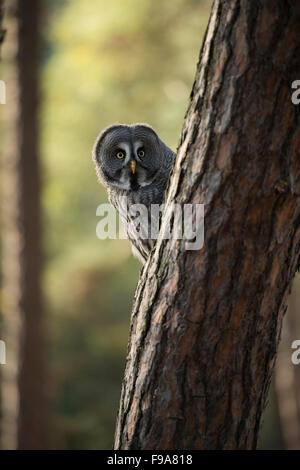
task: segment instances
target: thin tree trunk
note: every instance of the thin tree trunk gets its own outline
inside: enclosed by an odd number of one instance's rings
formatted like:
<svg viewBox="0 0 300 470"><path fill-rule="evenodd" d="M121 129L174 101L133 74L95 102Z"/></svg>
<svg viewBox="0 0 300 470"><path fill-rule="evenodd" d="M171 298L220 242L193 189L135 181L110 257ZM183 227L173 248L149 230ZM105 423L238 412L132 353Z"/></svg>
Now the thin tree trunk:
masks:
<svg viewBox="0 0 300 470"><path fill-rule="evenodd" d="M205 241L202 250L186 251L184 240L158 240L154 252L145 267L137 289L132 317L130 341L115 438L115 449L252 449L256 446L261 419L273 370L283 317L292 280L299 265L300 225L300 142L299 109L291 103L291 82L298 78L300 68L299 3L290 1L273 1L234 0L223 2L215 0L199 62L173 174L169 186L166 203L205 203Z"/></svg>
<svg viewBox="0 0 300 470"><path fill-rule="evenodd" d="M41 273L41 250L40 239L41 235L40 212L40 179L38 155L38 75L39 36L38 29L40 0L10 2L10 14L7 39L7 81L8 98L5 112L7 136L4 159L3 218L4 225L3 252L3 262L4 318L5 322L4 339L7 344L7 365L3 367L2 408L3 412L2 427L2 448L40 449L45 445L45 396L43 346L43 318L40 283Z"/></svg>
<svg viewBox="0 0 300 470"><path fill-rule="evenodd" d="M4 11L4 0L0 0L0 47L4 39L5 33L5 31L2 26Z"/></svg>

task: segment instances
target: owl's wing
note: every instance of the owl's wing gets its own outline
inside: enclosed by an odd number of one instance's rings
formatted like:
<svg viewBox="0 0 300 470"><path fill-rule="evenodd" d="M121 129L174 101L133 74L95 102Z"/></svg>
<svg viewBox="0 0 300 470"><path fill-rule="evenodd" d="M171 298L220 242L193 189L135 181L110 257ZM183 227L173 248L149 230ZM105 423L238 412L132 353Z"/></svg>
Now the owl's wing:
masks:
<svg viewBox="0 0 300 470"><path fill-rule="evenodd" d="M172 149L167 146L163 141L159 139L162 153L163 155L163 163L166 170L170 171L174 164L176 154L174 153Z"/></svg>

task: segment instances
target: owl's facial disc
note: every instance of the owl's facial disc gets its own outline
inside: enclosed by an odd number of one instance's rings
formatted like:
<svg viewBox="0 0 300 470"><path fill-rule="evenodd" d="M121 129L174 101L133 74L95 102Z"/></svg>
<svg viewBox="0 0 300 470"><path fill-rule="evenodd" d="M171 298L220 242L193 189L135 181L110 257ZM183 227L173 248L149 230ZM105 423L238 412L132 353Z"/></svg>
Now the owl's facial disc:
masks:
<svg viewBox="0 0 300 470"><path fill-rule="evenodd" d="M135 191L142 187L150 185L159 171L161 164L160 151L156 134L151 130L142 125L133 128L120 125L120 127L114 127L106 133L99 142L98 149L98 161L104 176L108 184L121 189L131 191Z"/></svg>
<svg viewBox="0 0 300 470"><path fill-rule="evenodd" d="M129 191L135 191L152 183L153 180L156 173L153 168L149 168L149 161L147 168L147 164L143 159L147 156L145 147L142 141L139 140L133 143L125 142L119 142L115 145L111 155L109 157L109 163L110 165L109 172L102 168L108 181L111 185Z"/></svg>

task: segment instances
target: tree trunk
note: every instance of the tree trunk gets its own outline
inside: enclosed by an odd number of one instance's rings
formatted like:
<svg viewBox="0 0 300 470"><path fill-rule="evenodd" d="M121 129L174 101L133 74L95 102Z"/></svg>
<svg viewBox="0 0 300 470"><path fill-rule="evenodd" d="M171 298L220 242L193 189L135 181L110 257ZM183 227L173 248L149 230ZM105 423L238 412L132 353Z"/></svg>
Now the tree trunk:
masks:
<svg viewBox="0 0 300 470"><path fill-rule="evenodd" d="M186 251L184 240L158 240L153 253L145 266L137 288L132 318L130 341L115 438L115 449L252 449L256 447L260 423L266 400L288 296L293 278L299 265L300 237L300 142L299 109L291 103L291 83L299 77L300 55L299 19L300 9L298 2L282 0L274 1L233 0L224 2L217 0L213 4L211 16L201 52L194 84L165 205L173 203L205 203L205 246L199 251Z"/></svg>
<svg viewBox="0 0 300 470"><path fill-rule="evenodd" d="M4 0L0 0L0 47L4 39L5 31L2 27L3 16L4 12Z"/></svg>
<svg viewBox="0 0 300 470"><path fill-rule="evenodd" d="M5 44L7 62L6 66L7 100L5 117L6 121L6 134L3 183L3 258L4 326L4 337L7 347L7 364L3 368L2 405L2 448L39 449L45 445L45 427L44 416L45 410L42 309L40 282L41 276L40 177L38 155L38 81L39 41L38 25L40 0L10 2L7 40Z"/></svg>

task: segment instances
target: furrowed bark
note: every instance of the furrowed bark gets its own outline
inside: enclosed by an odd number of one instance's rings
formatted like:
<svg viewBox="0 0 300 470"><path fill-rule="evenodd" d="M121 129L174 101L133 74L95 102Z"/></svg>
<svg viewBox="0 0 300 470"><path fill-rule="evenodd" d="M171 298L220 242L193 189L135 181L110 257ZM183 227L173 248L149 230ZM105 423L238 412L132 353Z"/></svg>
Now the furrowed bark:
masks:
<svg viewBox="0 0 300 470"><path fill-rule="evenodd" d="M282 321L292 280L299 265L300 237L300 141L299 108L291 103L291 82L299 78L300 68L299 5L291 1L214 1L208 28L202 49L173 174L165 203L205 203L205 241L202 250L186 251L184 240L159 240L143 271L136 291L127 361L115 438L115 449L251 449L255 448L279 341Z"/></svg>

